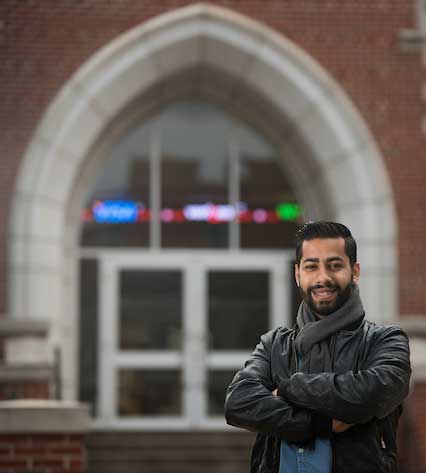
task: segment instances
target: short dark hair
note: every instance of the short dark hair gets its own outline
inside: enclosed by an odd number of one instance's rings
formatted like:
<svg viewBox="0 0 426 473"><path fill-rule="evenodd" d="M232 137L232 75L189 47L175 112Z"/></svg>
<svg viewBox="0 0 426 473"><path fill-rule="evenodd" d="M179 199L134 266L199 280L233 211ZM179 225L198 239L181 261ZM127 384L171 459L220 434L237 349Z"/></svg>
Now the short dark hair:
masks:
<svg viewBox="0 0 426 473"><path fill-rule="evenodd" d="M343 238L345 242L345 252L349 259L352 266L357 262L357 245L349 229L345 225L336 222L322 221L318 221L314 222L307 222L296 232L296 264L299 265L302 257L302 246L304 241L319 238L319 239L334 238Z"/></svg>

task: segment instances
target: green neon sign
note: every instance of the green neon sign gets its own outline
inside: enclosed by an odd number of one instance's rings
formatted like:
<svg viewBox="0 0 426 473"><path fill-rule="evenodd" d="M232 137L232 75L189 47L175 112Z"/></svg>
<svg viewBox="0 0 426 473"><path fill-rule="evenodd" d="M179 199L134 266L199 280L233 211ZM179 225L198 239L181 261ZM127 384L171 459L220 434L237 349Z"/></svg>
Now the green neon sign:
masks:
<svg viewBox="0 0 426 473"><path fill-rule="evenodd" d="M280 220L289 221L295 220L296 219L302 214L302 210L300 206L298 204L294 203L281 203L277 205L276 210L277 216L278 216Z"/></svg>

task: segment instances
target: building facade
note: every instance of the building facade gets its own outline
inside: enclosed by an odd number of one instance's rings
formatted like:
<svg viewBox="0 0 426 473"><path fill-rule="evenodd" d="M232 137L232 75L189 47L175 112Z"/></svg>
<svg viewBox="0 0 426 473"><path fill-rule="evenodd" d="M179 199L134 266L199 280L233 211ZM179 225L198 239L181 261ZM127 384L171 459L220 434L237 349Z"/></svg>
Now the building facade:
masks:
<svg viewBox="0 0 426 473"><path fill-rule="evenodd" d="M413 389L403 418L402 467L411 472L424 463L424 452L408 439L425 436L424 391L426 360L425 268L418 264L424 255L423 234L426 228L422 205L426 180L422 47L425 20L424 1L297 1L149 2L107 1L45 2L5 0L0 7L1 81L3 100L0 109L1 195L0 284L4 345L3 397L49 397L89 403L92 414L91 432L112 436L116 446L125 435L134 435L142 448L153 437L173 442L184 432L187 451L199 440L206 450L221 438L243 453L247 442L225 425L222 415L224 389L255 344L259 334L275 326L293 323L297 298L292 276L294 231L303 220L332 219L348 224L358 242L362 270L361 291L369 319L381 323L401 323L412 337ZM223 471L240 471L246 464L233 454L220 464ZM106 471L112 460L104 453L92 471ZM185 464L197 469L204 456ZM140 457L132 466L161 457ZM211 460L212 472L219 467Z"/></svg>

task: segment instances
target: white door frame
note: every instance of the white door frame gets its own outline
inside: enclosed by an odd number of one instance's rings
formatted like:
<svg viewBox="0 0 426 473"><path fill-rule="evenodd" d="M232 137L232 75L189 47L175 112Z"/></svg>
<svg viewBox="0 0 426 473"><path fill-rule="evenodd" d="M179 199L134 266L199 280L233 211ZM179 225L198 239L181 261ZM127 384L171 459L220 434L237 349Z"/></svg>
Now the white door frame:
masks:
<svg viewBox="0 0 426 473"><path fill-rule="evenodd" d="M96 250L89 253L98 257L100 285L99 292L98 397L99 417L92 422L95 429L139 429L150 430L227 429L224 419L219 416L210 418L207 414L207 374L209 369L228 369L237 371L248 357L250 351L232 351L208 352L207 341L208 310L207 291L207 271L212 270L267 270L270 275L270 313L269 328L290 323L290 264L293 258L293 251L244 251L232 252L228 250L186 251ZM183 306L182 311L183 342L182 351L119 351L118 344L119 271L124 269L166 269L182 271ZM181 367L183 371L183 416L152 416L119 418L117 414L117 372L120 367L167 369Z"/></svg>

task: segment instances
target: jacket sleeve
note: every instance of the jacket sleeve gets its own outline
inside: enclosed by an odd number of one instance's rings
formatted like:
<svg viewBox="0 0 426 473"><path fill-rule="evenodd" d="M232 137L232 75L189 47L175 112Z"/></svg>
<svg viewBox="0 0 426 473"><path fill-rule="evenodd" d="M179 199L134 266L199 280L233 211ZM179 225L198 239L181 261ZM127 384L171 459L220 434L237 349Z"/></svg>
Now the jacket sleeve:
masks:
<svg viewBox="0 0 426 473"><path fill-rule="evenodd" d="M300 408L272 393L276 386L272 378L270 364L271 340L274 334L270 332L263 336L243 369L236 374L227 391L225 402L225 416L228 424L249 430L274 435L285 440L297 442L305 442L316 436L328 436L331 431L331 419L313 413L308 409Z"/></svg>
<svg viewBox="0 0 426 473"><path fill-rule="evenodd" d="M315 374L296 373L288 379L282 380L279 385L278 394L287 401L297 406L312 409L317 412L350 424L367 422L374 417L381 418L385 417L401 403L408 393L411 370L410 365L408 339L399 327L389 326L379 331L371 345L362 369L358 371L350 371L340 374L326 372Z"/></svg>

